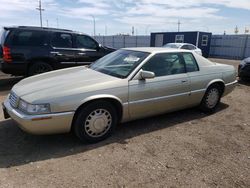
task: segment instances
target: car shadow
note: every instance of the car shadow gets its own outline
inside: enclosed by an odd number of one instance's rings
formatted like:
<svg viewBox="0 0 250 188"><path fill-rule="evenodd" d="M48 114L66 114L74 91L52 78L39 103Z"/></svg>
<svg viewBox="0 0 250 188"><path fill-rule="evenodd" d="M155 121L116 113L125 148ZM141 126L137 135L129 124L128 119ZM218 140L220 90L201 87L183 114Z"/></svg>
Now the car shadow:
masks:
<svg viewBox="0 0 250 188"><path fill-rule="evenodd" d="M239 84L247 86L250 86L250 79L248 79L240 80L239 78L238 82Z"/></svg>
<svg viewBox="0 0 250 188"><path fill-rule="evenodd" d="M7 91L9 91L13 86L14 85L22 79L24 78L22 77L7 77L1 78L0 76L0 92Z"/></svg>
<svg viewBox="0 0 250 188"><path fill-rule="evenodd" d="M101 142L94 144L83 144L72 134L55 135L45 136L36 136L25 133L18 128L14 121L8 120L0 122L0 168L7 168L27 164L33 162L41 161L54 158L59 158L85 152L91 150L111 144L117 143L122 145L128 143L128 139L135 137L151 132L169 128L181 123L200 119L209 115L202 113L196 108L189 109L167 114L122 124L118 126L116 131L113 136ZM218 108L217 112L225 110L228 106L227 104L221 103ZM189 123L184 125L189 126Z"/></svg>

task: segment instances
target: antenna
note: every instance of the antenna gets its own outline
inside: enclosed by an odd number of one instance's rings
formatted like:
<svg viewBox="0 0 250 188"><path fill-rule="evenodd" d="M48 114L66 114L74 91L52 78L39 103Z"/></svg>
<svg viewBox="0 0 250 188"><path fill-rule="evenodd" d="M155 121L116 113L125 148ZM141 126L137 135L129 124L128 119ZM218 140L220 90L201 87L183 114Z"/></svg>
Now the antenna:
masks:
<svg viewBox="0 0 250 188"><path fill-rule="evenodd" d="M38 8L35 9L38 10L40 13L40 25L42 28L42 11L46 10L44 9L42 9L41 0L39 0L39 4Z"/></svg>

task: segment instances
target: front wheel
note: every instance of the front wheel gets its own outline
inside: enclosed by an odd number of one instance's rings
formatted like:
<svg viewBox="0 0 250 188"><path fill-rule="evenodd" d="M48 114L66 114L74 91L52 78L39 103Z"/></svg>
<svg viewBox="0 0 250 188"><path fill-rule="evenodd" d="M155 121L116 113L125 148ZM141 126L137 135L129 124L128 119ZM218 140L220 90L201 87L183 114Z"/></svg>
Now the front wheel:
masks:
<svg viewBox="0 0 250 188"><path fill-rule="evenodd" d="M209 87L206 92L204 96L200 105L201 110L205 112L213 112L216 108L220 102L222 93L221 90L221 88L217 85L213 85Z"/></svg>
<svg viewBox="0 0 250 188"><path fill-rule="evenodd" d="M85 107L81 109L81 111L77 114L76 119L74 123L73 128L75 134L81 141L90 143L94 143L103 140L111 135L114 130L117 123L117 114L115 108L109 103L105 101L97 101L91 103Z"/></svg>

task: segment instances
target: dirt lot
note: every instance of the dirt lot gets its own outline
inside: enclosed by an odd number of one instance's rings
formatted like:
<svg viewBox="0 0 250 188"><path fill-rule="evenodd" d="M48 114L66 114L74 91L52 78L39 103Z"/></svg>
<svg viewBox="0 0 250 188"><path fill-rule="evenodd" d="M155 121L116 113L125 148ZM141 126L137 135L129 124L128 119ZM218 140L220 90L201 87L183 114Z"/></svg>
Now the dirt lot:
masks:
<svg viewBox="0 0 250 188"><path fill-rule="evenodd" d="M87 145L81 144L73 135L35 136L29 135L21 131L12 120L4 120L2 112L0 112L0 187L122 187L246 187L250 187L250 84L240 83L232 93L224 98L217 112L211 115L206 115L195 109L191 109L133 122L120 125L112 138L97 144ZM2 102L12 85L21 78L10 78L0 73L0 102ZM216 60L220 62L237 66L238 61Z"/></svg>

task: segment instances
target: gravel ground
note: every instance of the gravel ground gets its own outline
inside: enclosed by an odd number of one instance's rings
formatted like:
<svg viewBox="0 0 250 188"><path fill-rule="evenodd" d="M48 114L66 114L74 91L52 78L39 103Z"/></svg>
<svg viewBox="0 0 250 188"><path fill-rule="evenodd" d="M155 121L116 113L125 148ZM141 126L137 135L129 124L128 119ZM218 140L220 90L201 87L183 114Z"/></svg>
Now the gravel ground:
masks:
<svg viewBox="0 0 250 188"><path fill-rule="evenodd" d="M21 131L12 120L4 120L2 112L0 112L0 187L75 187L203 187L250 187L250 101L250 83L239 83L234 91L223 99L216 113L209 115L204 114L195 108L119 125L114 136L100 143L89 145L81 144L72 134L48 136L32 136ZM12 78L0 73L0 102L3 101L13 84L22 78ZM239 61L221 60L215 60L218 62L230 64L237 66Z"/></svg>

